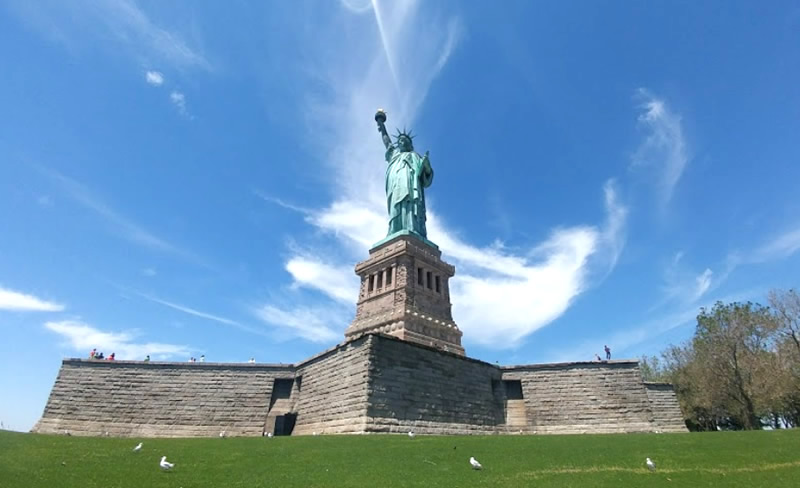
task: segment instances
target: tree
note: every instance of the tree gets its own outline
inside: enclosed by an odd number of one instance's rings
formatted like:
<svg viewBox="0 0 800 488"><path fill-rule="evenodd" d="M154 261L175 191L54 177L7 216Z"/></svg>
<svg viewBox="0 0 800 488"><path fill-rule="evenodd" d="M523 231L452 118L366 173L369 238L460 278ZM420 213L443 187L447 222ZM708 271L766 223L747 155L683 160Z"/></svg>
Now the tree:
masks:
<svg viewBox="0 0 800 488"><path fill-rule="evenodd" d="M711 310L701 309L697 319L697 328L692 344L695 354L695 360L702 365L699 381L707 393L710 406L720 408L728 414L731 425L749 429L761 428L761 417L772 412L779 387L772 379L777 365L772 338L776 327L774 317L768 308L750 302L724 304L718 301Z"/></svg>
<svg viewBox="0 0 800 488"><path fill-rule="evenodd" d="M776 317L776 330L779 337L776 351L779 358L780 370L785 383L780 405L777 409L787 426L797 426L800 422L800 295L794 290L772 290L769 295L769 302Z"/></svg>
<svg viewBox="0 0 800 488"><path fill-rule="evenodd" d="M668 374L657 356L651 356L643 355L639 361L639 366L643 380L646 382L669 382Z"/></svg>
<svg viewBox="0 0 800 488"><path fill-rule="evenodd" d="M644 357L640 363L643 376L647 381L667 381L673 384L688 426L693 430L756 429L768 424L773 428L800 426L800 295L792 290L771 292L769 298L771 307L750 303L717 303L710 309L701 309L698 315L695 333L692 339L680 345L672 345L661 353L661 359Z"/></svg>

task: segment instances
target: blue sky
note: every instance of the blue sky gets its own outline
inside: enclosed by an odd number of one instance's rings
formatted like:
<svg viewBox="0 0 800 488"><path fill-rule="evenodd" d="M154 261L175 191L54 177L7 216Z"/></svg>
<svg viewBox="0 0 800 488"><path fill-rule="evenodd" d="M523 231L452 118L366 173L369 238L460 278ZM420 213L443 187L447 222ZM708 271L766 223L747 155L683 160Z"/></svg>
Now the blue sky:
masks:
<svg viewBox="0 0 800 488"><path fill-rule="evenodd" d="M0 1L0 393L0 422L15 429L29 429L39 417L63 357L84 357L93 346L124 359L158 358L183 361L203 353L211 361L295 362L339 342L354 313L358 282L352 268L386 232L383 148L372 116L379 106L389 113L389 127L413 128L417 151L429 150L436 177L428 192L429 236L458 271L451 284L454 315L470 357L509 364L590 359L608 343L616 358L652 354L691 335L697 310L718 300L765 300L768 289L797 287L800 274L800 138L800 10L795 2L501 2L227 2L218 4L121 0L32 2Z"/></svg>

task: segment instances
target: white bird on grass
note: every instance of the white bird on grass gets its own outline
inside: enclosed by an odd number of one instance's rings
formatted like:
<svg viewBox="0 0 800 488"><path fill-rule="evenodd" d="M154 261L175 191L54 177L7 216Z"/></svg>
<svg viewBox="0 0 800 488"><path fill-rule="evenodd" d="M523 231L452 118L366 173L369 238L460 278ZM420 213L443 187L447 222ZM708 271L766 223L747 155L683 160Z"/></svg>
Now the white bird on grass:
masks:
<svg viewBox="0 0 800 488"><path fill-rule="evenodd" d="M482 468L482 466L474 457L470 457L470 463L473 469L477 470L481 470Z"/></svg>
<svg viewBox="0 0 800 488"><path fill-rule="evenodd" d="M226 435L226 431L224 430L220 432L219 436L220 438L224 438Z"/></svg>
<svg viewBox="0 0 800 488"><path fill-rule="evenodd" d="M272 438L273 436L273 432L272 434L271 432L267 434L268 439L269 438Z"/></svg>
<svg viewBox="0 0 800 488"><path fill-rule="evenodd" d="M133 452L138 452L142 449L143 443L141 442L133 448Z"/></svg>
<svg viewBox="0 0 800 488"><path fill-rule="evenodd" d="M415 433L413 431L409 431L408 434L409 438L413 438L415 437Z"/></svg>
<svg viewBox="0 0 800 488"><path fill-rule="evenodd" d="M174 467L174 463L170 463L166 461L166 455L161 458L160 464L159 464L161 469L166 471L170 470Z"/></svg>
<svg viewBox="0 0 800 488"><path fill-rule="evenodd" d="M648 457L646 459L646 464L649 470L652 472L656 470L656 466L654 462Z"/></svg>

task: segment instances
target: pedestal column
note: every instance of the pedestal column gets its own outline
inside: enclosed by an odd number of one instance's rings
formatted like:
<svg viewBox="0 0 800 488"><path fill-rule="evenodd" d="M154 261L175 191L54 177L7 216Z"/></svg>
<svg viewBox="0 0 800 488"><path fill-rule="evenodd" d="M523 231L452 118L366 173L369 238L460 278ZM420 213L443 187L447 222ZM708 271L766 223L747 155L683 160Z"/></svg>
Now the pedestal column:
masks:
<svg viewBox="0 0 800 488"><path fill-rule="evenodd" d="M461 355L465 354L461 342L462 333L453 321L449 291L449 279L455 274L455 268L441 259L441 251L413 235L401 235L378 244L370 252L370 257L356 265L355 271L362 279L355 318L345 333L346 339L370 332L381 332L409 341L434 347Z"/></svg>

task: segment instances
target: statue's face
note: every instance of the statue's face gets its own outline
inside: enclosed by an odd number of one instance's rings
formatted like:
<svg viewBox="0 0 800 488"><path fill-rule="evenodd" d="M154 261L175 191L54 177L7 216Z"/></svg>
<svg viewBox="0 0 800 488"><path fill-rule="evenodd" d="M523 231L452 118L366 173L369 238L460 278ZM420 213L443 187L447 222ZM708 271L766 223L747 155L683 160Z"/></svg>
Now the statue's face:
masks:
<svg viewBox="0 0 800 488"><path fill-rule="evenodd" d="M406 137L400 137L398 140L398 144L399 148L403 151L409 151L413 150L413 147L410 139Z"/></svg>

